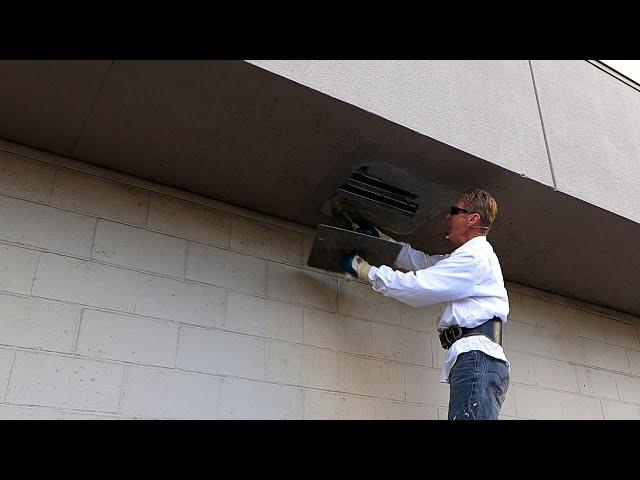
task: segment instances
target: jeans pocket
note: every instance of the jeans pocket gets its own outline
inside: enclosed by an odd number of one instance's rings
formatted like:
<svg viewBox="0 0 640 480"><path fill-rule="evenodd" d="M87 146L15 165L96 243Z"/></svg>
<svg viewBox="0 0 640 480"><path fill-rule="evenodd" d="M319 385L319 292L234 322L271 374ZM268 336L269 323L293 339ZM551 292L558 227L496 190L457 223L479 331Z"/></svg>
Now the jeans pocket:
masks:
<svg viewBox="0 0 640 480"><path fill-rule="evenodd" d="M494 396L496 402L499 408L501 408L506 398L506 389L504 389L497 383L490 380L489 385Z"/></svg>
<svg viewBox="0 0 640 480"><path fill-rule="evenodd" d="M494 394L500 405L504 402L509 386L509 373L507 367L504 368L492 369L487 372L487 383L494 393Z"/></svg>
<svg viewBox="0 0 640 480"><path fill-rule="evenodd" d="M452 375L455 369L456 372L465 372L465 374L472 374L477 370L478 366L477 352L475 351L462 352L464 353L459 354L450 372Z"/></svg>

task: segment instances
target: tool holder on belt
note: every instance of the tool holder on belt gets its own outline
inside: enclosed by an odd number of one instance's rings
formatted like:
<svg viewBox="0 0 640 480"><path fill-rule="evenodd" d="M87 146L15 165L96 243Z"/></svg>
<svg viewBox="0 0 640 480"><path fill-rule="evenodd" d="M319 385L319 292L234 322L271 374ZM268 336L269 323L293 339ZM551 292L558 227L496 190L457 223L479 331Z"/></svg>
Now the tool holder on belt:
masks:
<svg viewBox="0 0 640 480"><path fill-rule="evenodd" d="M502 321L497 317L495 317L474 328L467 328L454 325L442 331L439 335L440 342L442 347L447 350L458 340L465 337L477 335L482 335L499 344L502 345Z"/></svg>

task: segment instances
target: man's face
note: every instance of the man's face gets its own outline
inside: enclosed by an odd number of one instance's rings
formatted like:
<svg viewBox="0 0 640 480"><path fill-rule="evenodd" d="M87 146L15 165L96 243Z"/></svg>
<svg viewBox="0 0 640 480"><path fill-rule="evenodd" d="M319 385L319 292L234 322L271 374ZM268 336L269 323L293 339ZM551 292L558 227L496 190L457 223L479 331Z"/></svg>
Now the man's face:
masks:
<svg viewBox="0 0 640 480"><path fill-rule="evenodd" d="M469 231L469 214L461 212L456 215L452 215L448 212L446 218L449 227L448 232L448 240L456 247L458 247L465 243L464 235ZM460 208L465 208L464 200L460 198L456 201L455 205Z"/></svg>

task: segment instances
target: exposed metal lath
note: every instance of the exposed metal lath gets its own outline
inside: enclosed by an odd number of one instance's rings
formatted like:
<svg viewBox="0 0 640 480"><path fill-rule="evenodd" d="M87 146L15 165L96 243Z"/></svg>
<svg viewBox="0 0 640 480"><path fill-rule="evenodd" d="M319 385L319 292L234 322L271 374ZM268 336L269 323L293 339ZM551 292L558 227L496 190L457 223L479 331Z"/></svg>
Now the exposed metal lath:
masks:
<svg viewBox="0 0 640 480"><path fill-rule="evenodd" d="M414 217L419 207L418 196L412 193L382 182L377 178L367 174L365 167L352 175L338 190L344 193L357 196L385 206L393 209L412 218Z"/></svg>

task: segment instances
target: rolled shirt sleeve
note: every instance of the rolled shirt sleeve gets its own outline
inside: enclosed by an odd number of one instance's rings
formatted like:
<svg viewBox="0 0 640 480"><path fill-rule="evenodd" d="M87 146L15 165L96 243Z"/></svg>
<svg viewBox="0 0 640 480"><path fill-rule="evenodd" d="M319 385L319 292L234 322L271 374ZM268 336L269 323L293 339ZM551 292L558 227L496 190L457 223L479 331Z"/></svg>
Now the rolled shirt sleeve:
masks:
<svg viewBox="0 0 640 480"><path fill-rule="evenodd" d="M414 307L421 307L438 303L456 300L472 296L475 290L477 278L476 271L477 263L472 253L462 253L450 255L433 262L432 266L405 273L391 268L387 266L371 267L368 277L374 290ZM430 257L425 255L426 259L417 259L431 262Z"/></svg>

